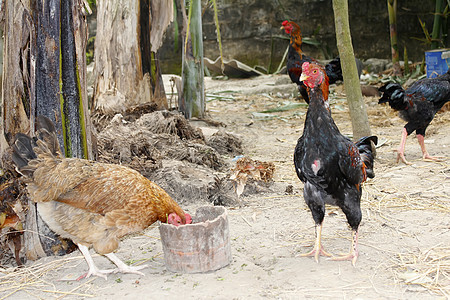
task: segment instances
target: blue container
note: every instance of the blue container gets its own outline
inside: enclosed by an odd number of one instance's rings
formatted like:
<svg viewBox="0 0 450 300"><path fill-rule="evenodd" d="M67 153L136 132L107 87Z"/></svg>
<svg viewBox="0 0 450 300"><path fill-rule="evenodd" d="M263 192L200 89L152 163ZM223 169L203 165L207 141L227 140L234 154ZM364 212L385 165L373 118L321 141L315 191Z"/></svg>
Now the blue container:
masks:
<svg viewBox="0 0 450 300"><path fill-rule="evenodd" d="M425 54L426 69L427 73L427 78L434 78L447 72L450 64L450 49L438 49L436 50L426 51Z"/></svg>

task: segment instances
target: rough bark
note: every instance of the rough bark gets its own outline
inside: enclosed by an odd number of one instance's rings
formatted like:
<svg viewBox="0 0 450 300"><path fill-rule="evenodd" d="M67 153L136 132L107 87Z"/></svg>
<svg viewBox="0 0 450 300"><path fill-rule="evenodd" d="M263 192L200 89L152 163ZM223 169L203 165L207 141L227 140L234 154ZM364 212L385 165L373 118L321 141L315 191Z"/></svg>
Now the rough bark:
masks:
<svg viewBox="0 0 450 300"><path fill-rule="evenodd" d="M86 51L88 39L87 20L84 5L84 1L80 0L74 0L75 3L71 6L72 10L72 20L76 59L76 68L79 87L78 87L80 99L79 103L80 107L80 131L82 136L83 146L83 157L90 159L95 159L96 156L95 131L92 124L90 116L89 102L87 90L87 72Z"/></svg>
<svg viewBox="0 0 450 300"><path fill-rule="evenodd" d="M161 46L163 41L165 31L169 24L173 21L174 11L174 4L173 0L151 0L151 28L150 34L151 52L157 52Z"/></svg>
<svg viewBox="0 0 450 300"><path fill-rule="evenodd" d="M30 105L28 93L32 94L34 85L31 85L32 75L30 69L35 64L31 59L30 43L34 43L34 26L30 12L30 5L29 1L18 1L8 0L3 3L4 26L3 30L4 34L3 79L1 104L0 139L0 151L2 156L5 151L9 146L8 141L10 141L17 132L28 132L30 125L28 119L27 112L29 114Z"/></svg>
<svg viewBox="0 0 450 300"><path fill-rule="evenodd" d="M160 102L164 103L166 98L161 72L157 51L157 49L162 45L162 33L155 36L155 31L162 26L167 27L166 19L162 18L162 22L158 20L158 14L164 15L164 10L161 6L163 1L152 0L152 5L157 4L156 8L150 6L150 0L141 0L140 3L139 22L140 26L140 32L139 36L140 40L140 48L142 60L142 70L143 74L149 74L150 82L151 95L153 102L160 103ZM169 9L174 9L171 6ZM153 41L157 44L152 44Z"/></svg>
<svg viewBox="0 0 450 300"><path fill-rule="evenodd" d="M100 112L111 114L124 111L129 107L148 102L155 102L159 108L167 108L167 101L163 92L162 78L157 59L151 52L152 46L150 36L150 31L155 25L150 14L152 10L153 1L145 0L120 0L116 1L98 0L97 5L97 30L94 59L95 63L94 75L95 77L93 107ZM172 0L154 1L160 3L170 3L167 7L173 11Z"/></svg>
<svg viewBox="0 0 450 300"><path fill-rule="evenodd" d="M66 155L88 158L93 158L92 150L87 144L86 124L90 123L87 103L85 49L87 38L86 23L82 17L83 0L17 1L9 0L4 3L4 30L6 38L4 48L5 57L3 91L1 110L1 121L0 144L2 156L2 165L11 164L3 155L13 140L14 135L19 132L33 134L35 115L47 115L56 125L60 145L65 147ZM26 217L24 239L25 251L28 258L35 259L45 255L62 254L66 253L67 243L61 242L39 217L34 203L30 201Z"/></svg>
<svg viewBox="0 0 450 300"><path fill-rule="evenodd" d="M62 126L64 134L64 145L66 156L71 157L92 158L92 155L88 155L87 138L85 131L85 118L89 119L89 115L84 112L88 107L83 104L83 96L87 96L87 93L83 93L83 89L86 90L86 78L80 77L86 73L78 70L86 70L85 55L81 55L77 55L77 50L83 54L85 54L85 45L87 41L87 35L81 36L83 29L86 31L86 23L81 16L79 11L83 9L77 0L65 0L60 2L61 6L60 29L61 30L60 41L61 49L60 53L61 87ZM79 35L77 40L75 38L75 27L78 31ZM77 24L74 23L77 16ZM76 47L77 42L81 45ZM82 61L78 62L79 57Z"/></svg>
<svg viewBox="0 0 450 300"><path fill-rule="evenodd" d="M51 0L47 2L44 0L38 0L36 4L36 8L33 18L37 21L36 28L36 101L36 115L43 115L49 117L55 125L58 136L58 141L61 147L64 147L63 131L61 117L60 88L60 21L60 6L58 0Z"/></svg>
<svg viewBox="0 0 450 300"><path fill-rule="evenodd" d="M337 44L342 66L345 89L351 117L353 133L353 139L356 140L364 136L367 136L371 134L365 104L363 100L353 49L351 38L348 14L348 4L347 0L333 0L333 6L335 21Z"/></svg>
<svg viewBox="0 0 450 300"><path fill-rule="evenodd" d="M183 30L188 34L187 41L185 36L184 39L183 45L182 68L182 80L183 92L179 100L179 110L183 113L186 118L196 117L200 118L204 117L205 109L204 80L203 49L202 20L201 22L201 4L200 0L193 0L190 2L189 13L189 20L185 20L185 29L188 21L188 30Z"/></svg>

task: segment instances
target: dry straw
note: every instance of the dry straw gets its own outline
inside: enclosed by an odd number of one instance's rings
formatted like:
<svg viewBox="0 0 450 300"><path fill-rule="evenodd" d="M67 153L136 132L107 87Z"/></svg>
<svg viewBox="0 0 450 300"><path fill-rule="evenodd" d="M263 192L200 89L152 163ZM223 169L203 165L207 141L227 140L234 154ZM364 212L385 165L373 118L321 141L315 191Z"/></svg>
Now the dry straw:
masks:
<svg viewBox="0 0 450 300"><path fill-rule="evenodd" d="M42 293L47 293L61 296L55 299L58 299L71 295L81 297L92 297L95 295L75 292L90 283L94 278L81 284L69 291L59 291L54 284L45 280L45 275L62 268L67 268L68 263L81 260L81 256L76 257L67 257L51 261L47 263L37 263L26 267L2 269L0 271L1 276L0 277L0 300L10 297L19 292L24 292L31 295L36 295L36 292Z"/></svg>

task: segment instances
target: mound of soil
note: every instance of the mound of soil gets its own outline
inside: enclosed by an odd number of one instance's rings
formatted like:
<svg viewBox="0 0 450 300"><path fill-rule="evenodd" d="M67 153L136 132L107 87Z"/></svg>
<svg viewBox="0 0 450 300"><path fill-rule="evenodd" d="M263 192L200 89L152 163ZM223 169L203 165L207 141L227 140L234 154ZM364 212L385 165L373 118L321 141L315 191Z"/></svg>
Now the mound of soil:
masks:
<svg viewBox="0 0 450 300"><path fill-rule="evenodd" d="M119 114L115 115L98 135L98 145L99 161L125 165L131 167L158 184L164 189L179 203L193 203L210 202L216 205L236 205L238 201L234 181L230 179L231 170L233 166L231 159L235 156L243 153L241 139L221 128L215 130L206 137L201 129L190 124L181 114L167 111L155 111L131 118ZM247 193L258 190L255 186L261 182L257 180L248 185Z"/></svg>

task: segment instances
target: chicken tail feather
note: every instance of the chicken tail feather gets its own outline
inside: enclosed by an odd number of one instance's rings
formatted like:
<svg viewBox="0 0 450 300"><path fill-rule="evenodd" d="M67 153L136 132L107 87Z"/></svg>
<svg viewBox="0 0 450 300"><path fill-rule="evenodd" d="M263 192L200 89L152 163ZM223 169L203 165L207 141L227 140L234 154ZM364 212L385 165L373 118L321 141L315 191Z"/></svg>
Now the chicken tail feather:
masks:
<svg viewBox="0 0 450 300"><path fill-rule="evenodd" d="M374 154L372 151L372 141L376 146L379 139L375 136L367 136L362 138L355 143L355 145L358 149L359 150L360 156L365 165L367 177L372 178L376 177L375 176L373 168L374 162Z"/></svg>
<svg viewBox="0 0 450 300"><path fill-rule="evenodd" d="M46 153L56 157L61 157L61 152L57 138L55 128L52 122L47 118L43 116L38 116L36 119L36 133L37 137L31 137L22 133L18 133L15 137L15 141L12 147L13 149L12 159L16 165L19 172L25 176L32 177L36 166L30 166L29 162L37 158L42 153Z"/></svg>
<svg viewBox="0 0 450 300"><path fill-rule="evenodd" d="M342 70L341 65L340 58L336 57L327 64L325 66L326 73L329 79L329 83L332 84L338 81L339 80L343 80Z"/></svg>
<svg viewBox="0 0 450 300"><path fill-rule="evenodd" d="M53 156L60 157L62 156L59 144L56 133L55 127L52 121L48 118L40 115L36 119L36 134L39 140L43 141L46 146Z"/></svg>
<svg viewBox="0 0 450 300"><path fill-rule="evenodd" d="M28 162L34 159L38 157L37 156L33 149L36 145L36 141L30 137L22 133L18 133L16 136L15 141L12 147L13 149L12 159L16 165L19 172L25 175L32 175L33 171L28 168Z"/></svg>
<svg viewBox="0 0 450 300"><path fill-rule="evenodd" d="M407 106L407 105L404 101L405 91L400 84L392 82L390 82L378 89L382 93L382 97L380 98L378 103L380 104L384 103L388 103L390 107L396 110L404 110Z"/></svg>

